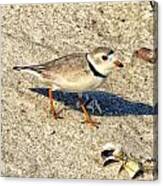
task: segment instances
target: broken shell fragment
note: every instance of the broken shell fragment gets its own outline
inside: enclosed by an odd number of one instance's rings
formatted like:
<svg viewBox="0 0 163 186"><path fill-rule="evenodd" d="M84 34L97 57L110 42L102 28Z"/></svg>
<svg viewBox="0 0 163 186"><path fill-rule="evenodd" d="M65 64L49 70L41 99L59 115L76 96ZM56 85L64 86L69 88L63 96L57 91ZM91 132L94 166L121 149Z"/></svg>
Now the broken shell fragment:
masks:
<svg viewBox="0 0 163 186"><path fill-rule="evenodd" d="M120 161L115 158L116 157L110 156L109 158L105 159L104 164L103 162L103 167L104 167L113 163L119 162Z"/></svg>
<svg viewBox="0 0 163 186"><path fill-rule="evenodd" d="M143 167L141 163L137 161L133 160L129 160L131 159L128 160L122 165L123 167L128 173L130 177L130 178L134 178L138 175L142 173L143 173Z"/></svg>
<svg viewBox="0 0 163 186"><path fill-rule="evenodd" d="M106 159L112 156L116 158L117 159L121 158L119 157L123 158L125 155L123 151L122 146L119 144L115 145L110 143L108 143L103 146L103 150L101 154L101 157L102 155L103 159Z"/></svg>
<svg viewBox="0 0 163 186"><path fill-rule="evenodd" d="M103 166L107 166L108 165L119 161L115 156L114 154L117 149L119 149L119 147L114 147L116 146L110 143L108 143L104 145L103 148L102 153L101 151L101 156L104 161L104 162Z"/></svg>
<svg viewBox="0 0 163 186"><path fill-rule="evenodd" d="M123 170L127 171L127 172L132 180L134 178L141 173L143 173L143 168L142 163L138 162L140 161L135 160L127 155L124 151L121 145L120 144L116 145L110 144L112 143L107 143L107 144L103 146L103 151L101 152L101 156L104 161L103 167L104 165L104 167L113 163L117 162L121 163L121 166L118 172L118 174Z"/></svg>
<svg viewBox="0 0 163 186"><path fill-rule="evenodd" d="M143 59L143 60L148 62L151 63L155 63L157 60L157 49L153 50L143 47L144 48L141 48L139 49L134 52L134 56L136 56L138 58Z"/></svg>
<svg viewBox="0 0 163 186"><path fill-rule="evenodd" d="M114 145L110 143L108 143L103 146L103 151L101 152L101 156L104 161L103 167L104 166L106 166L113 163L118 162L119 162L121 158L123 159L125 155L122 150L122 146L118 144L119 145Z"/></svg>
<svg viewBox="0 0 163 186"><path fill-rule="evenodd" d="M109 157L114 155L113 154L114 150L105 150L101 152L101 156L104 160L105 159Z"/></svg>

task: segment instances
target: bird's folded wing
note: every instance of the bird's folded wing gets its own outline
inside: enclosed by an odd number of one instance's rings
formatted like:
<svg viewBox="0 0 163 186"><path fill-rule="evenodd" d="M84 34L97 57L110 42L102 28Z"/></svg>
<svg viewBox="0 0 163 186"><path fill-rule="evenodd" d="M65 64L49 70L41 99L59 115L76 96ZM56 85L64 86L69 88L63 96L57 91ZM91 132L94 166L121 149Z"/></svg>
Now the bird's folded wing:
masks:
<svg viewBox="0 0 163 186"><path fill-rule="evenodd" d="M88 65L86 61L85 54L73 54L71 55L65 56L60 58L46 63L41 65L38 65L38 70L40 70L44 78L51 79L55 79L56 76L64 77L66 80L71 81L75 80L78 78L88 75L89 71L89 69Z"/></svg>

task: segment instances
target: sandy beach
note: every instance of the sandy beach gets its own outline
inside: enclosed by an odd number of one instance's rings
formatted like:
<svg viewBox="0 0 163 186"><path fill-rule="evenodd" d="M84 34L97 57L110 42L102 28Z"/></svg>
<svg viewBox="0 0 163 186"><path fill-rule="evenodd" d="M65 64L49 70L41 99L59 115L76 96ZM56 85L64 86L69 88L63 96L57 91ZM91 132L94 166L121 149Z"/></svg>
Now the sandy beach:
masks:
<svg viewBox="0 0 163 186"><path fill-rule="evenodd" d="M2 176L57 178L110 179L130 179L128 174L124 171L119 175L117 174L119 167L118 162L110 166L103 167L103 161L100 155L103 145L109 142L122 145L126 152L141 160L156 158L157 138L156 134L157 128L157 93L156 73L157 65L146 62L133 56L133 52L142 47L146 47L152 49L156 46L154 32L155 21L153 9L149 2L107 3L51 4L15 5L1 6L1 36L2 96L1 100L2 106L2 123L1 127L2 143ZM57 91L53 93L57 101L55 105L66 108L61 115L65 118L56 121L49 113L49 101L47 95L47 88L34 76L13 71L13 67L17 65L23 65L40 64L68 54L79 52L88 52L99 46L110 47L119 51L122 60L124 64L124 68L112 71L109 76L105 84L96 91L92 92L84 93L83 98L90 97L97 100L102 109L102 114L97 111L91 114L93 118L100 122L99 128L90 128L81 122L83 115L80 109L76 107L77 95L74 93L68 93ZM136 178L140 180L151 180L157 177L151 170L144 173L144 175Z"/></svg>

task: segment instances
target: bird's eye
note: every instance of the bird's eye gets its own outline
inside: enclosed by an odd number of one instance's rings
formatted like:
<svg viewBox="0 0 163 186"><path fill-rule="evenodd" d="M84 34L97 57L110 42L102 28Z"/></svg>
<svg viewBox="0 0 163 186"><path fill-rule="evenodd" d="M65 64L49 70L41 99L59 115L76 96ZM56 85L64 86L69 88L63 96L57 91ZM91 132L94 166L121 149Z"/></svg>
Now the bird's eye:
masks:
<svg viewBox="0 0 163 186"><path fill-rule="evenodd" d="M104 55L103 54L102 59L105 60L103 61L108 60L108 56Z"/></svg>

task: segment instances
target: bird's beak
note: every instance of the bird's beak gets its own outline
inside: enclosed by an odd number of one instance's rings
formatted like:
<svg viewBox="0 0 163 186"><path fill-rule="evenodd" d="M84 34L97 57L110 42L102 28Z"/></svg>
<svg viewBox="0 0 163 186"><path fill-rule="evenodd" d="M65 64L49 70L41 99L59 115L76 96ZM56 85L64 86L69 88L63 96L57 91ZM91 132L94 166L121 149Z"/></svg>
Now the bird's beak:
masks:
<svg viewBox="0 0 163 186"><path fill-rule="evenodd" d="M119 60L115 60L117 61L114 61L114 64L118 67L122 68L124 66Z"/></svg>

